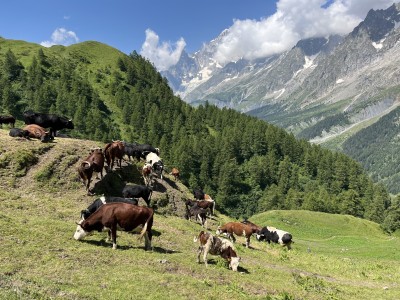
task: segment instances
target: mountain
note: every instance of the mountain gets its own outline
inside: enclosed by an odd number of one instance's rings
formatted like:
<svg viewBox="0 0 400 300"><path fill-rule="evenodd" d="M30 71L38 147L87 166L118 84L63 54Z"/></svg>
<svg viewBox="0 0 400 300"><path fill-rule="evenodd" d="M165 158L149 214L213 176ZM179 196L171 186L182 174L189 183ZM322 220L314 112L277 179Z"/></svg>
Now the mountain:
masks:
<svg viewBox="0 0 400 300"><path fill-rule="evenodd" d="M365 19L346 36L331 36L301 40L291 49L281 54L250 61L244 59L221 66L213 62L210 49L214 49L221 36L192 55L185 54L186 62L192 62L191 68L181 69L174 69L174 73L162 73L169 81L173 80L178 88L173 89L185 101L194 105L198 105L207 101L220 107L229 107L278 125L293 133L298 137L307 139L315 143L320 143L331 149L343 151L350 154L349 146L343 147L343 143L359 131L367 132L369 127L398 106L400 89L400 74L398 68L400 61L400 22L400 4L395 4L384 10L370 10ZM380 170L378 165L367 164L361 155L356 155L357 159L372 173L377 174L376 178L384 178L386 182L392 181L388 179L398 173L386 172L385 167ZM389 127L394 133L399 131L395 121ZM351 147L359 147L358 142L352 138ZM400 192L400 188L390 187L391 191L395 193ZM387 144L391 142L397 145L396 141L386 140ZM185 72L192 69L190 76ZM192 72L199 69L197 74Z"/></svg>

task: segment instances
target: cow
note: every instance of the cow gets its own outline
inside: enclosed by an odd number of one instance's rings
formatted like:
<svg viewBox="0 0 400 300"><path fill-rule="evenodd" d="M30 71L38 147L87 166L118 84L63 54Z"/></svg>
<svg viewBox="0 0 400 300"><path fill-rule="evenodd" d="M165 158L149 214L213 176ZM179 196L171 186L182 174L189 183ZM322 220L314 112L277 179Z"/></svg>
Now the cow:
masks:
<svg viewBox="0 0 400 300"><path fill-rule="evenodd" d="M55 114L51 114L39 113L31 111L24 111L23 116L25 124L36 124L44 128L50 128L50 135L55 138L57 130L66 129L74 129L74 125L71 119L61 116Z"/></svg>
<svg viewBox="0 0 400 300"><path fill-rule="evenodd" d="M136 185L130 186L126 185L122 190L122 194L124 198L139 198L141 197L146 202L147 206L150 206L150 202L152 193L152 188L147 186L141 185Z"/></svg>
<svg viewBox="0 0 400 300"><path fill-rule="evenodd" d="M253 232L252 228L248 225L238 222L229 222L221 226L218 226L216 233L217 235L221 234L225 234L226 235L234 242L236 241L234 234L238 236L244 236L246 240L246 247L249 248L250 244L250 238Z"/></svg>
<svg viewBox="0 0 400 300"><path fill-rule="evenodd" d="M180 176L180 173L178 169L174 167L169 174L170 176L171 174L174 178L176 182L177 178L178 180Z"/></svg>
<svg viewBox="0 0 400 300"><path fill-rule="evenodd" d="M233 244L229 240L222 238L217 237L212 235L212 234L201 231L199 234L199 236L194 238L194 242L199 241L199 247L197 253L197 262L200 263L200 256L202 252L204 252L203 257L204 263L206 267L208 266L207 257L208 253L215 255L219 255L223 258L228 261L230 267L233 271L237 271L240 261L240 257L238 257L235 251Z"/></svg>
<svg viewBox="0 0 400 300"><path fill-rule="evenodd" d="M125 153L131 161L131 157L135 157L139 162L140 160L141 159L145 159L147 154L152 153L159 155L160 153L159 149L147 144L129 143L123 142L125 147Z"/></svg>
<svg viewBox="0 0 400 300"><path fill-rule="evenodd" d="M93 174L93 172L100 173L101 178L103 178L104 156L103 152L101 148L92 148L89 155L83 162L82 161L78 167L78 173L83 183L86 187L87 194L90 195L89 189L91 181Z"/></svg>
<svg viewBox="0 0 400 300"><path fill-rule="evenodd" d="M201 189L197 188L198 189L194 189L193 192L194 198L198 200L204 200L205 194Z"/></svg>
<svg viewBox="0 0 400 300"><path fill-rule="evenodd" d="M76 240L80 240L95 230L99 231L108 230L108 237L111 238L113 244L112 248L116 250L117 246L116 240L117 234L117 228L128 232L133 230L140 225L144 226L139 235L140 240L145 235L145 250L151 249L151 245L152 233L151 229L153 224L153 217L154 213L153 209L146 207L133 205L126 203L115 202L113 203L107 203L103 205L85 220L81 220L78 224L74 237Z"/></svg>
<svg viewBox="0 0 400 300"><path fill-rule="evenodd" d="M144 182L146 186L151 186L152 184L152 177L153 179L152 170L152 166L150 164L146 163L145 164L142 169L142 174L144 181Z"/></svg>
<svg viewBox="0 0 400 300"><path fill-rule="evenodd" d="M8 116L0 115L0 125L3 124L10 124L13 129L15 127L15 123L16 121L15 117L11 116Z"/></svg>
<svg viewBox="0 0 400 300"><path fill-rule="evenodd" d="M28 139L29 139L29 131L18 128L12 128L11 130L10 128L9 136L14 137L22 137Z"/></svg>
<svg viewBox="0 0 400 300"><path fill-rule="evenodd" d="M256 235L257 240L260 241L265 240L270 244L271 241L275 243L279 243L282 247L286 246L289 251L291 248L291 244L295 242L292 239L292 235L289 233L285 231L274 228L274 227L267 226L262 228L260 232Z"/></svg>
<svg viewBox="0 0 400 300"><path fill-rule="evenodd" d="M151 152L146 155L146 163L148 163L152 166L153 170L161 179L162 180L163 178L162 173L164 169L164 167L163 163L161 159L156 153Z"/></svg>
<svg viewBox="0 0 400 300"><path fill-rule="evenodd" d="M187 206L186 208L185 219L190 220L191 220L191 217L194 217L199 220L202 226L202 227L206 228L207 226L207 210L197 206L193 206L189 207Z"/></svg>
<svg viewBox="0 0 400 300"><path fill-rule="evenodd" d="M21 130L28 131L29 133L28 137L33 138L40 139L41 142L49 142L52 140L52 136L50 135L48 131L47 131L42 127L38 125L34 124L31 124L26 126Z"/></svg>
<svg viewBox="0 0 400 300"><path fill-rule="evenodd" d="M128 156L129 161L131 161L131 157L135 157L138 161L140 161L141 153L136 147L138 144L136 143L128 143L124 141L122 141L122 142L124 146L124 154Z"/></svg>
<svg viewBox="0 0 400 300"><path fill-rule="evenodd" d="M198 200L192 200L188 199L187 201L186 199L185 205L188 207L196 206L200 207L204 209L208 209L210 211L210 215L214 215L215 213L215 203L214 201Z"/></svg>
<svg viewBox="0 0 400 300"><path fill-rule="evenodd" d="M156 148L149 144L138 144L137 146L136 144L136 149L141 153L141 157L145 159L145 158L149 153L153 153L157 155L158 156L160 155L160 151L159 148Z"/></svg>
<svg viewBox="0 0 400 300"><path fill-rule="evenodd" d="M104 153L107 165L110 171L112 171L114 164L116 158L117 160L117 166L118 164L121 169L122 165L122 160L124 153L124 144L120 141L113 141L110 143L106 144L104 151Z"/></svg>
<svg viewBox="0 0 400 300"><path fill-rule="evenodd" d="M119 202L126 203L134 205L138 205L138 200L133 198L111 197L113 196L102 196L91 203L86 209L82 210L81 211L81 220L85 220L86 219L91 215L99 208L104 204L108 203Z"/></svg>
<svg viewBox="0 0 400 300"><path fill-rule="evenodd" d="M255 224L251 222L246 219L241 222L243 224L245 224L251 227L252 229L252 233L255 235L259 233L261 231L262 227Z"/></svg>

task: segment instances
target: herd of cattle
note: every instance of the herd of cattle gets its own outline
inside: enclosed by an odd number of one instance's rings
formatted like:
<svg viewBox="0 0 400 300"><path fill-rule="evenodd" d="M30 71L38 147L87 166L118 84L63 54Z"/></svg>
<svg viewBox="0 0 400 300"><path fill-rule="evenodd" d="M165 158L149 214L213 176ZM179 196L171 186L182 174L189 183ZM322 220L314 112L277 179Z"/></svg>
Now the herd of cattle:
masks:
<svg viewBox="0 0 400 300"><path fill-rule="evenodd" d="M89 155L80 162L78 168L78 173L88 195L92 195L90 186L94 172L103 179L103 168L108 172L112 172L115 162L121 169L123 157L127 156L129 161L133 158L145 161L142 170L144 185L125 186L122 191L122 197L101 196L80 213L81 219L78 224L73 238L80 240L93 231L107 230L113 245L113 249L117 249L116 236L117 230L131 231L142 225L139 239L145 238L145 250L151 250L152 230L154 211L150 204L154 181L155 177L163 180L164 165L160 157L160 150L148 144L127 143L122 141L113 141L105 145L104 149L98 147L90 149ZM245 237L246 245L249 249L251 236L255 236L257 240L278 243L290 250L293 242L291 233L268 226L262 227L246 220L240 222L230 222L218 227L215 235L202 230L193 242L200 242L196 258L199 263L202 252L204 262L207 267L207 254L222 256L227 262L232 270L237 271L240 259L236 252L234 245L236 240L235 235ZM32 138L38 139L42 142L48 142L54 139L60 129L75 129L72 121L67 118L51 114L45 114L28 111L23 114L26 126L22 129L14 128L16 120L13 116L0 116L0 124L11 124L11 129L9 135L13 137ZM195 189L193 192L194 200L187 199L185 203L186 209L185 218L189 220L193 217L199 220L203 228L207 229L207 219L215 215L215 201L200 189ZM173 176L175 180L179 179L179 171L176 167L169 174ZM138 206L139 198L143 199L147 206ZM230 240L217 236L224 235Z"/></svg>

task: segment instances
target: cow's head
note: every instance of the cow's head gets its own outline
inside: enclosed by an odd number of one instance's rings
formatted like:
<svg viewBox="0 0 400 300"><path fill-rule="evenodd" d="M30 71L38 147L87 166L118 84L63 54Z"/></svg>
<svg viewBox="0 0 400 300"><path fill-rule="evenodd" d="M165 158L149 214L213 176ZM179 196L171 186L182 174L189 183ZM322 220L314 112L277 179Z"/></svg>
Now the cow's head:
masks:
<svg viewBox="0 0 400 300"><path fill-rule="evenodd" d="M265 235L263 234L256 233L256 238L258 241L262 241L265 240Z"/></svg>
<svg viewBox="0 0 400 300"><path fill-rule="evenodd" d="M89 232L84 230L82 226L84 220L82 219L78 224L77 222L77 227L75 232L74 235L74 239L79 240L83 239L83 238L89 234Z"/></svg>
<svg viewBox="0 0 400 300"><path fill-rule="evenodd" d="M65 123L65 127L68 129L74 129L74 125L72 121L72 119L70 119Z"/></svg>
<svg viewBox="0 0 400 300"><path fill-rule="evenodd" d="M41 142L49 142L54 139L52 137L49 132L49 131L47 131L43 134L42 134L40 138Z"/></svg>
<svg viewBox="0 0 400 300"><path fill-rule="evenodd" d="M231 257L231 259L229 265L231 269L232 267L232 270L236 272L238 269L241 258L239 257Z"/></svg>

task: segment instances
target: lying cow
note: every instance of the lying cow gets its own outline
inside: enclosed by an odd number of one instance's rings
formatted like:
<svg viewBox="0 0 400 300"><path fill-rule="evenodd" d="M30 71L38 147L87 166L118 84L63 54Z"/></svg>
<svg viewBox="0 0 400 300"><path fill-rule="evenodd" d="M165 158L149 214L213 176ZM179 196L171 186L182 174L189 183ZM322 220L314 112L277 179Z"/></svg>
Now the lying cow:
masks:
<svg viewBox="0 0 400 300"><path fill-rule="evenodd" d="M10 124L13 129L15 127L15 123L16 121L15 117L11 116L8 116L0 115L0 125L3 124Z"/></svg>
<svg viewBox="0 0 400 300"><path fill-rule="evenodd" d="M251 227L245 224L238 222L229 222L224 225L220 226L218 226L216 233L217 235L221 234L225 234L226 235L234 242L236 241L234 234L238 236L244 236L246 240L246 247L248 248L250 244L250 238L253 232L253 231Z"/></svg>
<svg viewBox="0 0 400 300"><path fill-rule="evenodd" d="M25 124L36 124L44 128L50 128L50 136L55 137L57 131L65 128L68 129L74 129L74 125L71 119L65 117L52 114L39 113L31 111L24 111L23 116Z"/></svg>
<svg viewBox="0 0 400 300"><path fill-rule="evenodd" d="M31 124L26 126L21 130L28 131L29 133L28 137L33 138L40 139L41 142L49 142L54 139L53 138L49 133L48 131L47 131L42 127L38 125L34 124Z"/></svg>
<svg viewBox="0 0 400 300"><path fill-rule="evenodd" d="M291 248L291 244L295 242L292 239L292 235L289 233L285 231L277 229L276 228L267 226L268 227L263 227L260 232L256 235L257 240L260 241L265 240L270 244L271 241L275 243L278 243L284 247L286 246L289 251Z"/></svg>
<svg viewBox="0 0 400 300"><path fill-rule="evenodd" d="M204 209L208 209L210 211L210 215L214 215L215 213L215 203L214 201L200 200L201 201L196 200L192 200L188 199L185 203L186 207L198 206Z"/></svg>
<svg viewBox="0 0 400 300"><path fill-rule="evenodd" d="M12 128L11 130L10 128L9 136L14 137L20 137L24 138L29 139L29 131L18 128Z"/></svg>
<svg viewBox="0 0 400 300"><path fill-rule="evenodd" d="M104 156L103 152L101 148L92 148L89 155L78 167L78 172L81 179L86 188L87 193L90 195L89 189L92 177L94 172L100 173L101 177L102 178L103 178Z"/></svg>
<svg viewBox="0 0 400 300"><path fill-rule="evenodd" d="M207 257L208 253L215 255L219 255L229 262L229 266L233 271L237 271L240 261L240 257L238 257L235 251L232 243L228 240L214 236L212 234L201 231L198 237L194 237L194 242L199 241L200 245L198 249L197 256L197 262L200 263L200 256L202 252L204 252L203 257L204 262L206 267L208 266Z"/></svg>
<svg viewBox="0 0 400 300"><path fill-rule="evenodd" d="M140 185L136 185L130 186L126 185L122 190L122 194L124 198L139 198L141 197L146 202L147 206L150 206L150 203L152 192L153 191L151 187Z"/></svg>
<svg viewBox="0 0 400 300"><path fill-rule="evenodd" d="M134 205L138 205L138 200L133 198L111 197L113 196L101 196L101 197L97 199L84 210L81 211L81 218L82 220L86 219L91 215L104 204L108 203L119 202L126 203Z"/></svg>
<svg viewBox="0 0 400 300"><path fill-rule="evenodd" d="M202 227L207 228L207 214L208 210L195 206L191 206L193 207L186 207L186 210L185 217L187 220L191 220L191 217L194 217L199 220L202 226Z"/></svg>
<svg viewBox="0 0 400 300"><path fill-rule="evenodd" d="M103 205L96 211L86 219L81 221L78 225L74 237L77 240L81 240L91 232L95 230L97 231L108 230L108 235L111 239L113 244L113 249L117 248L116 238L117 236L117 228L128 232L133 230L140 225L144 226L139 235L140 240L145 235L145 249L147 250L151 249L151 245L152 233L151 229L153 224L153 218L154 212L151 208L124 203L115 202L117 203L108 203Z"/></svg>

